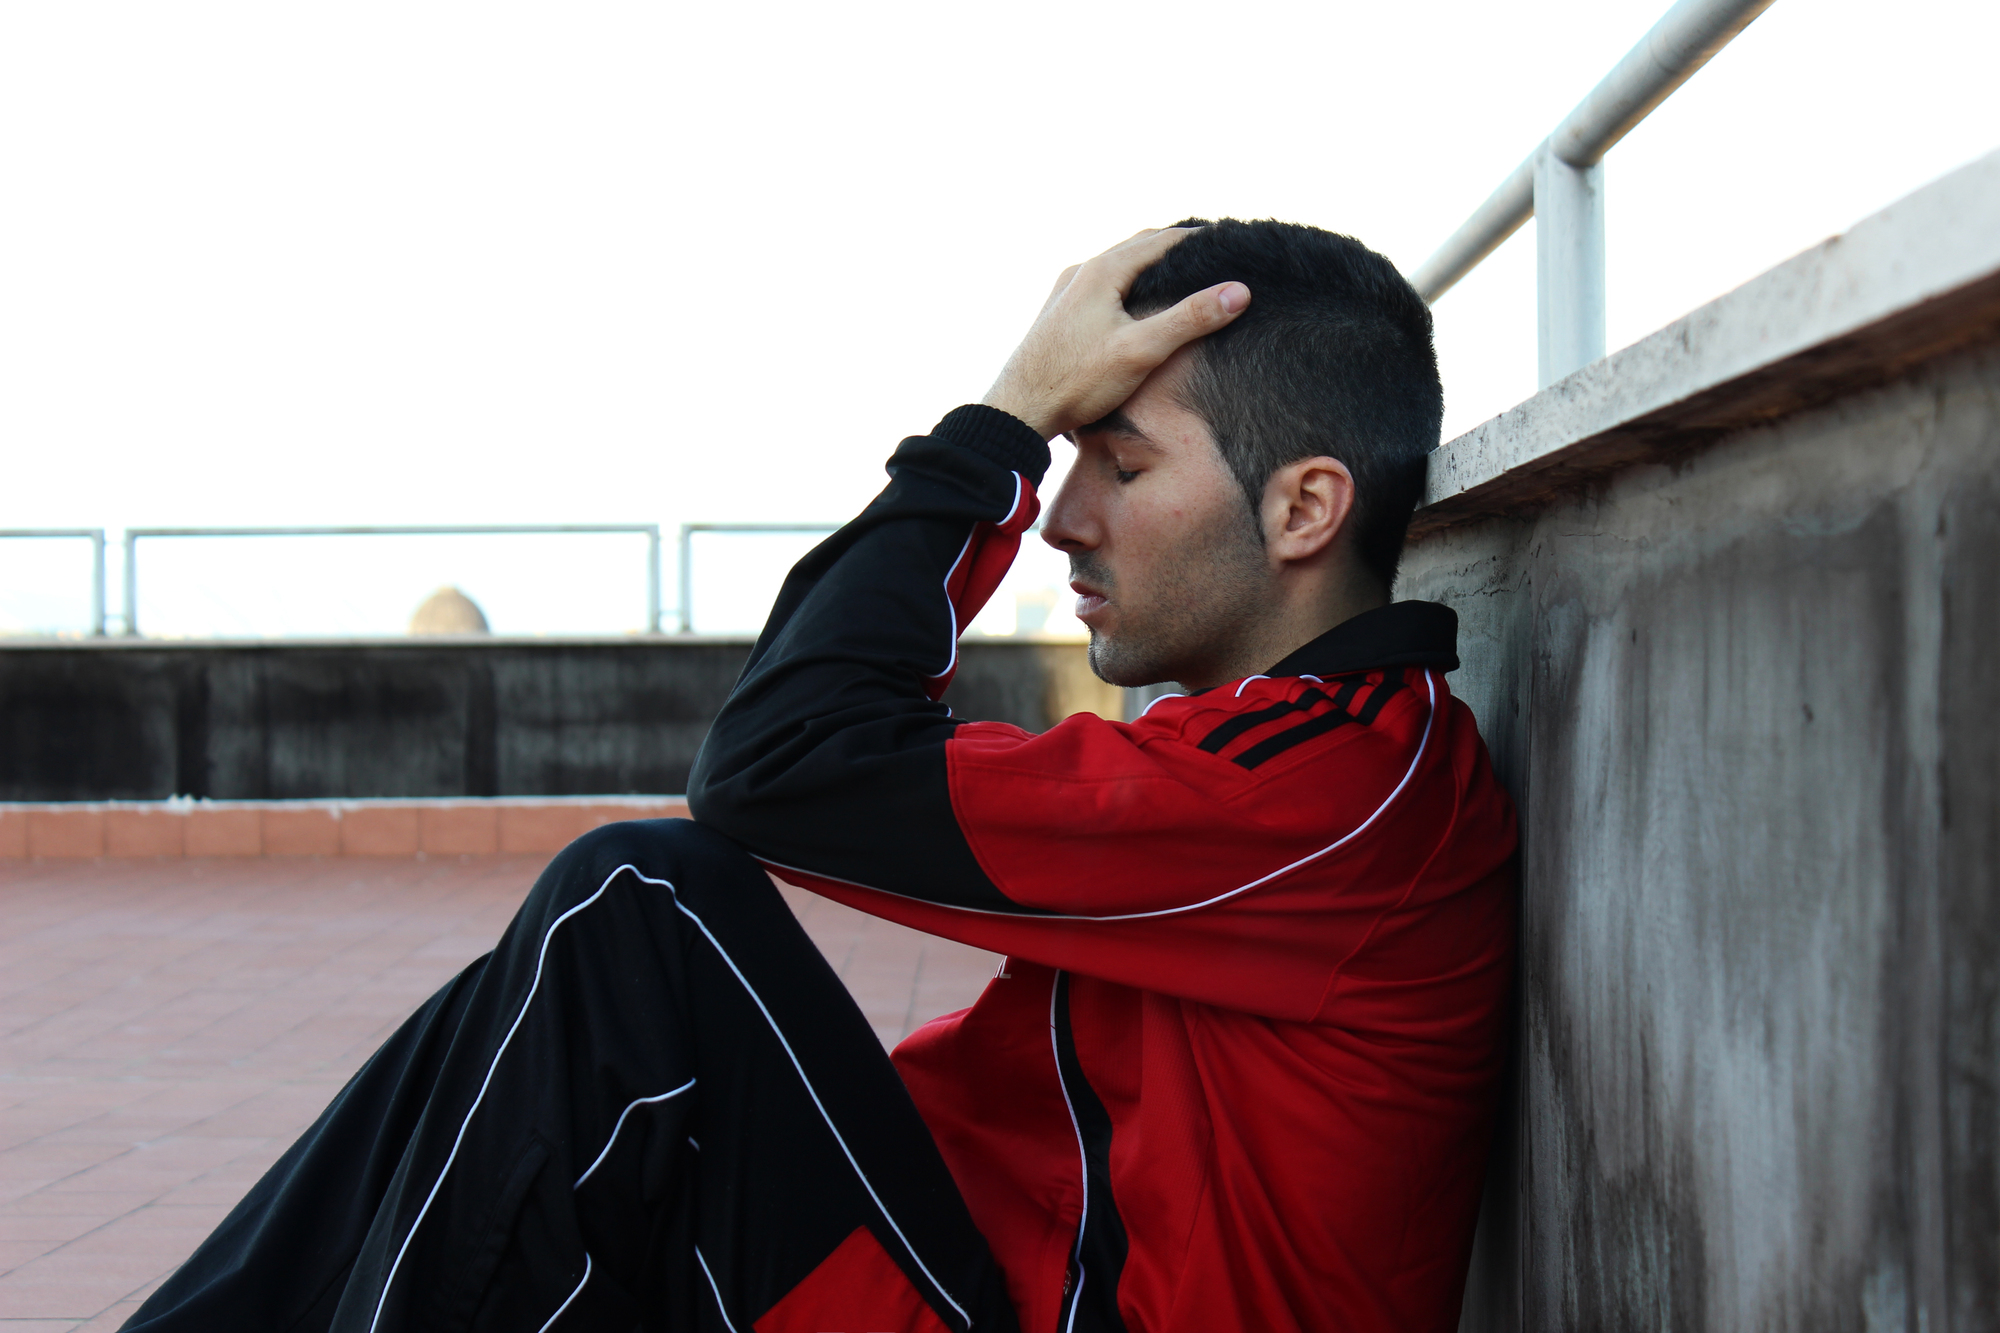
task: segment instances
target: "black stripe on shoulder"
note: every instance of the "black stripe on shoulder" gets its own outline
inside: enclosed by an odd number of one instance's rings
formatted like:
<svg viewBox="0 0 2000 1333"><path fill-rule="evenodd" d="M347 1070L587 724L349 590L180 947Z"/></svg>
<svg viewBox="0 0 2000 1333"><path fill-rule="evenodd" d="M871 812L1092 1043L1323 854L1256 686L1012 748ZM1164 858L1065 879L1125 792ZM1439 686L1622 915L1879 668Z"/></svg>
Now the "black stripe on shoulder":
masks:
<svg viewBox="0 0 2000 1333"><path fill-rule="evenodd" d="M1297 701L1284 701L1228 718L1211 731L1199 744L1199 749L1212 754L1218 753L1230 743L1257 726L1295 712L1304 711L1327 700L1327 695L1316 689L1306 691Z"/></svg>
<svg viewBox="0 0 2000 1333"><path fill-rule="evenodd" d="M1349 722L1371 725L1390 698L1407 687L1404 669L1393 666L1387 670L1382 681L1374 685L1358 713L1349 711L1356 695L1366 683L1365 678L1353 677L1345 679L1327 711L1306 719L1244 750L1232 760L1247 769L1252 769L1292 748L1326 734Z"/></svg>
<svg viewBox="0 0 2000 1333"><path fill-rule="evenodd" d="M1295 700L1284 701L1234 716L1220 723L1199 744L1198 748L1212 754L1218 754L1231 743L1257 727L1295 712L1305 712L1329 701L1329 696L1320 689L1308 689ZM1365 682L1365 677L1357 675L1339 682L1339 688L1330 700L1336 709L1346 710L1358 690Z"/></svg>
<svg viewBox="0 0 2000 1333"><path fill-rule="evenodd" d="M1252 769L1289 749L1357 720L1345 710L1336 708L1303 721L1270 738L1250 747L1234 758L1234 762L1248 769Z"/></svg>
<svg viewBox="0 0 2000 1333"><path fill-rule="evenodd" d="M1371 725L1389 699L1408 687L1405 671L1400 667L1393 667L1388 669L1382 682L1374 687L1367 702L1356 716L1358 721L1366 725Z"/></svg>

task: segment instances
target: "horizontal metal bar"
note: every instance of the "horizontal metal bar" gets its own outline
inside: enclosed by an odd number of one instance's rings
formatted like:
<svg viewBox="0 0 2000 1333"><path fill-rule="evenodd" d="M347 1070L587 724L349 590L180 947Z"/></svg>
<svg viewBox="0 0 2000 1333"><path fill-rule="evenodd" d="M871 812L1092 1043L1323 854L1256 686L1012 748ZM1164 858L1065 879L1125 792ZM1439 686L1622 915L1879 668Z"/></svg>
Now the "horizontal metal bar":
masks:
<svg viewBox="0 0 2000 1333"><path fill-rule="evenodd" d="M841 525L833 523L685 523L679 526L684 533L707 532L762 533L779 533L830 532L837 531Z"/></svg>
<svg viewBox="0 0 2000 1333"><path fill-rule="evenodd" d="M1775 0L1680 0L1561 122L1546 144L1563 161L1579 169L1591 166ZM1410 281L1426 302L1435 302L1533 216L1534 163L1540 148L1523 162L1459 229L1415 271Z"/></svg>
<svg viewBox="0 0 2000 1333"><path fill-rule="evenodd" d="M364 525L240 527L165 527L125 529L124 551L124 634L137 636L137 541L142 538L204 538L333 536L616 534L642 535L648 538L647 602L646 617L648 632L658 632L661 620L659 575L660 531L659 524L488 524L480 525Z"/></svg>
<svg viewBox="0 0 2000 1333"><path fill-rule="evenodd" d="M1410 281L1427 304L1434 302L1527 222L1533 214L1534 155L1530 155L1468 220L1414 274Z"/></svg>
<svg viewBox="0 0 2000 1333"><path fill-rule="evenodd" d="M778 533L830 533L838 530L839 524L819 523L682 523L679 528L677 548L677 629L680 634L692 634L692 538L697 533L773 534Z"/></svg>
<svg viewBox="0 0 2000 1333"><path fill-rule="evenodd" d="M1589 167L1602 159L1604 154L1773 3L1775 0L1680 0L1558 126L1549 142L1556 157L1574 167Z"/></svg>
<svg viewBox="0 0 2000 1333"><path fill-rule="evenodd" d="M92 542L93 551L91 633L95 636L103 636L106 628L106 571L105 564L106 530L102 528L44 528L40 529L0 529L0 538L50 539L86 539Z"/></svg>
<svg viewBox="0 0 2000 1333"><path fill-rule="evenodd" d="M264 537L287 536L408 535L500 535L578 533L608 533L659 534L658 524L515 524L511 525L377 525L262 527L213 527L131 528L126 530L127 537Z"/></svg>

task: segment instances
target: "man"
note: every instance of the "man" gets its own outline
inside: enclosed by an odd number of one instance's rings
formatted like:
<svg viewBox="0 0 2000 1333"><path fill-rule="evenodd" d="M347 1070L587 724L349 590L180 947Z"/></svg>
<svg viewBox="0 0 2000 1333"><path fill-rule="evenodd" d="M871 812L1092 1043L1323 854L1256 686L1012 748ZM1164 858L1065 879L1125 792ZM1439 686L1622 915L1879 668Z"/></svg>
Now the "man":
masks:
<svg viewBox="0 0 2000 1333"><path fill-rule="evenodd" d="M1346 238L1302 227L1227 221L1148 232L1068 273L987 398L897 448L883 495L794 569L690 780L695 818L600 829L556 858L498 947L416 1014L128 1328L927 1330L1447 1329L1454 1325L1487 1141L1510 956L1512 818L1467 711L1447 693L1456 622L1445 608L1387 598L1440 413L1428 311L1387 262ZM958 635L1011 562L1057 434L1078 450L1043 536L1070 555L1096 670L1113 683L1180 682L1135 724L1077 716L1043 734L952 718L943 704ZM877 914L1008 955L977 1004L918 1030L889 1061L760 868Z"/></svg>

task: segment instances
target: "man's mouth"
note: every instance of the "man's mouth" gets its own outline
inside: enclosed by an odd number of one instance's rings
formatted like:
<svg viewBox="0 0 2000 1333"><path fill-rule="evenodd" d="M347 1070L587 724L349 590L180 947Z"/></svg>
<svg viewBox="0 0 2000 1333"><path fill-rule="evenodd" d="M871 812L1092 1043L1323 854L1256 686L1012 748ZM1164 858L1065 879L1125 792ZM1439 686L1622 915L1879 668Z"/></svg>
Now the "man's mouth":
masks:
<svg viewBox="0 0 2000 1333"><path fill-rule="evenodd" d="M1107 605L1107 596L1093 586L1081 580L1072 580L1069 585L1074 592L1078 594L1074 613L1078 619L1088 624L1088 616Z"/></svg>

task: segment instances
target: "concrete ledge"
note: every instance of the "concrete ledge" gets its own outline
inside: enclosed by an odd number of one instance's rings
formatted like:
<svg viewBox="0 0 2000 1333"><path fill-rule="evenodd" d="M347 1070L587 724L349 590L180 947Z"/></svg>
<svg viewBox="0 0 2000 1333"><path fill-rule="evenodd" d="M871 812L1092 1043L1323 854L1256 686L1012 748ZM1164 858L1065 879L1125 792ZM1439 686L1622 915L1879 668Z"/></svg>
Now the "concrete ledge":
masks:
<svg viewBox="0 0 2000 1333"><path fill-rule="evenodd" d="M2000 152L1976 161L1636 343L1582 370L1443 446L1431 458L1425 501L1410 526L1413 537L1482 517L1523 514L1551 498L1636 463L1661 461L1689 452L1729 431L1767 422L1895 378L1911 367L1952 350L2000 338Z"/></svg>
<svg viewBox="0 0 2000 1333"><path fill-rule="evenodd" d="M496 853L552 854L589 829L620 820L687 816L686 799L676 796L594 796L565 798L223 802L194 801L0 804L0 860L122 858L478 855Z"/></svg>

